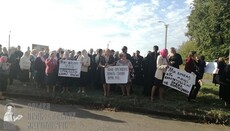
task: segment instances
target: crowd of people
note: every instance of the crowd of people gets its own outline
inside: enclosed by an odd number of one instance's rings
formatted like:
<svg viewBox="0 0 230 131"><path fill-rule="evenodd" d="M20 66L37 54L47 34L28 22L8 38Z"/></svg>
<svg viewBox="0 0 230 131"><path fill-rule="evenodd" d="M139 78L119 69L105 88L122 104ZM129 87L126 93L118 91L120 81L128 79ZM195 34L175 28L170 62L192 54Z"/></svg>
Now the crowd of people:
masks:
<svg viewBox="0 0 230 131"><path fill-rule="evenodd" d="M169 53L167 49L160 50L156 44L153 48L153 51L149 51L146 57L141 56L138 50L131 56L128 52L128 47L122 46L121 53L108 49L99 49L94 52L93 48L88 52L84 50L76 52L73 50L65 50L60 48L56 51L49 52L49 48L40 50L32 49L32 52L28 46L28 50L22 53L20 45L16 48L11 48L8 52L7 48L0 45L0 99L4 99L3 93L6 89L7 85L13 84L15 79L20 80L23 84L23 86L27 86L28 83L34 83L34 86L38 88L46 87L47 92L56 92L56 87L61 87L61 93L68 93L70 87L76 87L78 93L85 94L85 87L94 87L103 89L105 97L110 95L110 88L115 86L105 82L105 69L109 66L128 66L129 70L128 82L125 84L116 84L121 87L122 96L131 96L133 84L143 87L143 95L150 97L151 101L155 100L157 95L159 95L160 99L163 99L165 90L170 90L170 88L164 86L162 83L166 70L170 66L178 68L183 64L183 60L180 54L177 53L175 48L171 47ZM206 65L204 56L197 56L196 51L191 51L188 57L185 61L185 71L196 75L196 82L191 91L188 97L188 101L195 101L197 95L202 85L202 79L204 74L204 70ZM220 86L220 98L224 100L226 104L230 104L229 74L229 65L221 57L218 62L218 79ZM59 64L60 60L76 60L81 62L81 78L62 77L58 75Z"/></svg>

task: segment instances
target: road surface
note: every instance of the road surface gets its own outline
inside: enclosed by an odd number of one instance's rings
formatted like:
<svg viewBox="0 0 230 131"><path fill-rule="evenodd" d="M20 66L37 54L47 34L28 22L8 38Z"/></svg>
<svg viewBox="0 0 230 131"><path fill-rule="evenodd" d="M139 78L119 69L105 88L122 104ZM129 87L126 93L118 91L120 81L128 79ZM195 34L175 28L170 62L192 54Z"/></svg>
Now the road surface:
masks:
<svg viewBox="0 0 230 131"><path fill-rule="evenodd" d="M5 100L0 100L0 130L27 131L195 131L219 131L217 130L225 131L229 131L230 127L218 125L199 124L197 123L187 122L175 120L169 118L152 116L150 115L142 115L124 112L99 111L95 110L89 110L77 105L66 105L52 104L41 102L22 99L9 99ZM22 115L22 118L13 122L6 122L4 117L7 111L9 112L9 105L12 105L13 107L14 116Z"/></svg>

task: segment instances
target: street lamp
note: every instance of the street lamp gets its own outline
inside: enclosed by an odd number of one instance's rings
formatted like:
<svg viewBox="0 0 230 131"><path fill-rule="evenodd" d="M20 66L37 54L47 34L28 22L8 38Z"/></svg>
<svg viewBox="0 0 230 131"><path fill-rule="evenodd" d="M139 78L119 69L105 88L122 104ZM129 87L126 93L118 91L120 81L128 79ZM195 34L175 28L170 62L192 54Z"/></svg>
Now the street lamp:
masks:
<svg viewBox="0 0 230 131"><path fill-rule="evenodd" d="M8 44L8 52L10 56L10 44L11 40L10 42L11 38L11 31L9 31L9 35Z"/></svg>
<svg viewBox="0 0 230 131"><path fill-rule="evenodd" d="M107 49L109 49L109 45L111 42L110 40L107 44Z"/></svg>
<svg viewBox="0 0 230 131"><path fill-rule="evenodd" d="M158 21L159 23L163 23L165 27L165 50L167 47L167 33L169 24L167 24L163 21Z"/></svg>

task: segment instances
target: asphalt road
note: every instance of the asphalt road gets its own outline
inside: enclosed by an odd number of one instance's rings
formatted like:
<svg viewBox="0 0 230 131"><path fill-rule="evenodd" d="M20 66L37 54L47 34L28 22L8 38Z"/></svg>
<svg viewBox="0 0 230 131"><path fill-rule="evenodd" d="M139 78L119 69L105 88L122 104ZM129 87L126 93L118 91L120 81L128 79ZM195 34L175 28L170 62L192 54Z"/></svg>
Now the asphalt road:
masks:
<svg viewBox="0 0 230 131"><path fill-rule="evenodd" d="M229 131L230 127L223 126L219 125L215 125L201 124L189 122L179 121L164 117L159 117L147 115L142 115L130 113L123 112L101 111L93 110L89 110L77 105L64 105L52 104L41 102L22 99L8 99L0 102L0 130L26 131L207 131L219 131L217 130L225 131ZM12 104L14 107L14 116L22 115L23 117L19 120L14 121L16 122L7 122L3 121L5 113L9 104Z"/></svg>

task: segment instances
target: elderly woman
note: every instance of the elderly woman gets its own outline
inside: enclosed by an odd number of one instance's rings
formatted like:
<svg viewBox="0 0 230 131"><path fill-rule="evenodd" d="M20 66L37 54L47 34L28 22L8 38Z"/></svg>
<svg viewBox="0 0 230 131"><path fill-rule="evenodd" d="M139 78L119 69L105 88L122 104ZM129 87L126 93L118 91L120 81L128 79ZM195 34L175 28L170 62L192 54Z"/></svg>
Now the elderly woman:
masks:
<svg viewBox="0 0 230 131"><path fill-rule="evenodd" d="M103 84L104 96L109 96L110 92L110 85L106 83L105 78L105 68L109 67L107 66L111 66L115 65L115 61L113 57L110 53L110 50L108 49L106 49L104 54L99 61L100 79L101 77L100 81L101 79L101 84Z"/></svg>
<svg viewBox="0 0 230 131"><path fill-rule="evenodd" d="M63 89L61 93L63 93L67 92L68 94L69 90L69 87L73 86L72 85L72 78L70 77L59 77L60 83ZM64 60L70 60L71 58L69 56L70 52L69 51L65 51L62 57L59 61Z"/></svg>
<svg viewBox="0 0 230 131"><path fill-rule="evenodd" d="M119 56L120 59L116 62L116 66L128 66L129 68L129 74L130 74L130 71L134 69L133 68L131 61L126 58L126 54L124 53L120 53ZM122 95L125 96L125 91L127 94L127 96L130 96L130 92L131 80L130 75L129 75L128 76L128 83L124 84L122 84L120 85L122 90Z"/></svg>
<svg viewBox="0 0 230 131"><path fill-rule="evenodd" d="M20 79L23 83L23 86L26 86L26 83L29 82L29 73L31 65L30 56L30 51L26 51L24 55L20 58L19 64L21 71Z"/></svg>
<svg viewBox="0 0 230 131"><path fill-rule="evenodd" d="M80 93L84 94L85 92L84 87L85 89L85 85L86 87L88 82L87 80L88 72L88 68L90 65L90 56L89 58L88 54L86 50L83 50L82 53L82 55L78 56L78 59L76 60L79 60L81 64L81 68L80 81L80 86L78 92L79 93Z"/></svg>
<svg viewBox="0 0 230 131"><path fill-rule="evenodd" d="M218 72L219 80L218 78L219 88L219 98L225 102L225 106L228 107L230 107L230 87L229 89L230 85L230 64L227 64L224 59L223 57L220 57L218 61L218 67L216 67L220 70Z"/></svg>
<svg viewBox="0 0 230 131"><path fill-rule="evenodd" d="M40 51L38 54L37 59L36 57L34 64L35 62L34 67L34 69L36 73L35 72L35 77L36 87L41 87L45 85L45 70L46 66L45 64L45 60L43 56L44 56L44 52Z"/></svg>
<svg viewBox="0 0 230 131"><path fill-rule="evenodd" d="M158 88L159 90L160 99L163 99L163 90L164 92L162 81L163 83L163 79L167 68L169 64L167 58L168 54L168 50L167 49L163 49L160 52L160 54L157 58L157 68L155 74L154 86L152 88L151 97L151 101L155 100L154 99L154 96L157 90Z"/></svg>
<svg viewBox="0 0 230 131"><path fill-rule="evenodd" d="M1 56L0 59L0 100L2 100L6 98L3 96L3 92L6 91L7 86L7 82L8 78L9 70L10 65L7 61L7 57L5 56Z"/></svg>
<svg viewBox="0 0 230 131"><path fill-rule="evenodd" d="M36 61L37 53L38 53L36 49L34 49L31 51L30 58L31 63L30 72L31 72L30 79L33 84L35 84L35 59Z"/></svg>
<svg viewBox="0 0 230 131"><path fill-rule="evenodd" d="M57 65L57 60L55 59L56 55L55 51L53 51L49 54L51 55L45 60L46 70L45 68L46 80L47 88L47 92L50 92L50 88L54 89L53 90L53 94L55 91L55 87L57 79L57 74L56 70L58 63Z"/></svg>

